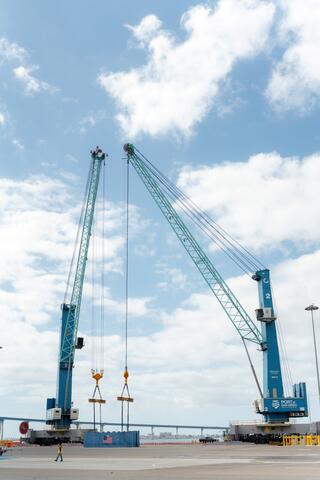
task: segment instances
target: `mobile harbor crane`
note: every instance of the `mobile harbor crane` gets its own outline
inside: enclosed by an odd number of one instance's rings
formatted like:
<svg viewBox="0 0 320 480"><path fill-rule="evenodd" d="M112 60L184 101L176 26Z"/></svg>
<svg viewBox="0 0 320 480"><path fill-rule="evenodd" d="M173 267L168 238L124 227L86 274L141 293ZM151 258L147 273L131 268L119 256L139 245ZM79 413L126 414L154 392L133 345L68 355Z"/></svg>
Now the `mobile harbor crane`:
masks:
<svg viewBox="0 0 320 480"><path fill-rule="evenodd" d="M290 417L308 417L307 395L305 383L294 384L292 395L285 397L282 375L276 325L276 317L273 303L270 279L270 272L253 256L204 213L145 157L131 144L125 144L124 149L127 155L127 161L132 165L204 279L238 332L243 342L259 390L260 398L254 402L257 413L262 414L267 424L282 424L288 421ZM259 295L259 307L256 311L256 318L261 326L260 330L247 313L203 250L178 213L178 209L182 210L205 233L213 240L245 271L251 271L252 279L257 282ZM246 343L248 341L258 345L263 354L263 390L261 387L249 354Z"/></svg>
<svg viewBox="0 0 320 480"><path fill-rule="evenodd" d="M58 364L57 387L56 398L48 398L46 413L47 424L51 425L52 430L44 431L30 431L29 434L31 443L47 444L58 436L68 440L71 436L70 428L72 421L77 420L79 413L78 409L73 407L72 396L72 380L74 363L75 349L81 349L84 345L83 337L77 337L83 287L89 246L101 169L107 155L98 147L91 153L91 162L78 230L76 245L73 259L77 258L73 282L71 284L71 297L68 302L67 293L61 307L62 311L60 331L60 344ZM70 269L68 285L73 274L73 260Z"/></svg>

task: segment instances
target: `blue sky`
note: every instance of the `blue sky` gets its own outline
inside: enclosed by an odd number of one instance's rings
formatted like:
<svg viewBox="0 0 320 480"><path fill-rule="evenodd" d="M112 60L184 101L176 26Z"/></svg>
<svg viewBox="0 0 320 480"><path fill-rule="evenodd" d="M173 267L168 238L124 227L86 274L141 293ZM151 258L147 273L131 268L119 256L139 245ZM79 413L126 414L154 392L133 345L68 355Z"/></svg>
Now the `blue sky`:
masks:
<svg viewBox="0 0 320 480"><path fill-rule="evenodd" d="M0 132L2 156L0 175L1 227L2 236L0 319L3 336L1 413L9 415L44 416L45 398L54 395L59 315L92 146L101 145L109 155L106 168L107 183L106 294L106 376L103 390L108 402L104 417L116 421L120 410L114 398L120 392L123 359L124 243L123 207L124 165L122 145L129 140L222 225L272 268L275 292L294 380L307 380L313 416L318 416L310 327L303 307L318 300L317 279L319 260L318 184L320 179L318 126L320 73L318 24L320 11L317 1L279 0L222 0L203 3L186 1L169 2L35 1L2 1L0 48ZM255 417L250 405L257 395L240 341L174 238L139 179L132 173L130 275L130 379L136 400L131 419L138 421L214 423ZM75 375L75 402L80 408L82 418L91 418L87 399L93 387L90 377L90 278L88 274L80 326L89 346L77 355ZM204 241L214 260L251 314L258 303L255 288ZM151 406L150 397L156 387L157 397ZM253 351L259 369L262 359Z"/></svg>

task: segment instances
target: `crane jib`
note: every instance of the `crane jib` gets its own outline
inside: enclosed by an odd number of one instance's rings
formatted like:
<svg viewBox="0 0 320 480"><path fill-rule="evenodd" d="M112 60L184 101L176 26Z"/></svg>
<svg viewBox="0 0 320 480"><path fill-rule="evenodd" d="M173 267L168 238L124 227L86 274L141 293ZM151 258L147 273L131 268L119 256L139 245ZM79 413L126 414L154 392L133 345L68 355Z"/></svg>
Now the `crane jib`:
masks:
<svg viewBox="0 0 320 480"><path fill-rule="evenodd" d="M142 180L182 244L206 282L242 338L260 345L264 345L265 341L257 327L221 276L184 223L169 200L164 193L141 158L135 153L132 145L128 144L126 145L129 160Z"/></svg>
<svg viewBox="0 0 320 480"><path fill-rule="evenodd" d="M77 256L75 271L72 286L71 300L63 302L62 309L60 339L60 347L58 367L57 393L55 398L47 399L47 423L53 424L60 428L63 427L69 428L72 420L72 378L75 349L77 345L77 337L84 279L88 254L89 245L94 214L99 182L101 167L107 155L98 147L91 154L91 160L84 203L79 225L79 230L81 233Z"/></svg>
<svg viewBox="0 0 320 480"><path fill-rule="evenodd" d="M258 282L260 306L256 311L257 319L261 324L261 331L257 327L214 266L179 215L170 199L175 201L196 225L205 225L208 220L208 216L199 210L192 201L175 186L146 158L141 153L137 154L135 147L131 144L125 144L124 149L127 154L128 160L136 171L200 273L243 340L248 357L261 398L255 402L256 412L264 415L265 419L268 423L283 422L294 416L308 416L308 409L306 389L305 383L293 384L293 396L285 397L283 388L280 358L270 283L269 270L265 267L257 269L251 277ZM223 228L219 230L214 226L214 238L220 240L219 235L236 250L230 255L240 267L257 265L256 258L237 242L230 242L231 235L226 241ZM258 344L263 354L263 393L250 357L245 341L249 341Z"/></svg>

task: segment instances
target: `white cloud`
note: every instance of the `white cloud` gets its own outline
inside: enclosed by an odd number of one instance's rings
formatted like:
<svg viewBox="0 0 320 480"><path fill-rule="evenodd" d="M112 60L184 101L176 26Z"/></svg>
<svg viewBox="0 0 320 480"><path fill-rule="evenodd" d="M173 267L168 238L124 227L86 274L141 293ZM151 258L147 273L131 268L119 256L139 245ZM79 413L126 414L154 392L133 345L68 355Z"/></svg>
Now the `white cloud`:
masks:
<svg viewBox="0 0 320 480"><path fill-rule="evenodd" d="M163 276L163 280L158 283L159 288L165 289L184 290L187 285L187 277L181 270L177 268L171 267L165 264L158 264L157 266L156 273Z"/></svg>
<svg viewBox="0 0 320 480"><path fill-rule="evenodd" d="M129 336L129 369L133 377L130 382L134 381L133 394L137 402L132 412L136 419L140 412L140 420L148 418L152 421L156 415L159 422L174 422L178 415L185 420L190 413L191 423L207 422L225 424L231 419L260 418L254 414L251 403L258 395L242 343L239 336L211 293L194 293L184 304L171 311L161 311L162 326L158 331L148 335ZM320 265L320 251L281 263L272 269L272 277L279 315L294 381L307 381L312 408L317 408L314 396L316 390L311 329L305 306L318 298L318 283L317 278ZM255 282L245 276L228 279L228 283L252 317L258 304L258 295ZM115 342L111 356L113 368L117 370L121 369L122 351L121 346ZM262 354L252 345L248 345L260 378L262 373ZM151 406L149 402L150 384L158 392ZM285 378L287 394L291 393L290 386Z"/></svg>
<svg viewBox="0 0 320 480"><path fill-rule="evenodd" d="M271 24L273 19L274 7L271 3L254 0L220 0L215 8L199 5L193 7L182 16L181 24L187 38L180 43L167 31L163 28L159 19L154 14L143 18L139 25L130 28L140 47L148 50L148 62L144 65L126 72L110 73L103 73L97 78L100 84L115 100L119 111L116 118L125 134L131 138L142 132L154 136L170 132L189 135L213 105L221 84L227 78L236 62L242 59L251 58L260 53L265 46Z"/></svg>
<svg viewBox="0 0 320 480"><path fill-rule="evenodd" d="M11 42L6 38L1 36L0 41L0 63L6 61L18 60L21 61L25 58L26 54L26 50L15 43Z"/></svg>
<svg viewBox="0 0 320 480"><path fill-rule="evenodd" d="M96 126L96 124L100 122L106 118L106 113L101 110L98 111L89 113L82 118L79 123L80 127L80 133L85 133L88 129Z"/></svg>
<svg viewBox="0 0 320 480"><path fill-rule="evenodd" d="M73 184L80 180L79 179L78 175L77 175L70 171L60 168L58 171L60 176L64 179L71 182Z"/></svg>
<svg viewBox="0 0 320 480"><path fill-rule="evenodd" d="M1 411L14 415L17 410L26 416L28 412L43 417L45 397L54 395L54 384L56 376L56 359L58 347L58 335L60 311L60 305L64 295L69 265L72 254L80 208L75 202L70 184L59 179L42 176L33 176L20 181L7 178L0 178L0 201L1 205L0 218L1 255L0 262L0 304L1 354L2 375L1 380ZM108 202L105 216L107 236L105 243L105 256L99 260L103 263L106 271L119 271L121 264L120 252L123 245L122 207ZM134 315L143 315L147 310L147 299L133 298L130 307ZM113 301L109 293L108 300L114 311L123 313L123 305ZM97 221L97 230L98 236L101 229ZM19 403L23 395L25 404ZM97 211L102 207L98 202ZM90 362L85 377L90 370ZM38 410L32 410L36 404Z"/></svg>
<svg viewBox="0 0 320 480"><path fill-rule="evenodd" d="M80 125L80 131L81 133L85 133L88 127L94 127L96 124L96 119L94 115L93 114L89 114L81 120Z"/></svg>
<svg viewBox="0 0 320 480"><path fill-rule="evenodd" d="M2 325L2 331L4 336L20 324L30 325L29 331L35 334L33 325L46 324L51 320L52 305L60 300L63 294L64 283L61 276L61 259L66 260L64 249L68 252L70 248L63 240L64 229L70 227L71 219L69 214L64 214L58 209L66 198L66 190L61 182L41 177L33 177L26 181L15 181L7 179L0 179L1 193L1 246L3 254L0 261L1 265L0 283L1 287L0 303L1 315L4 321L10 317L10 329ZM54 211L46 211L45 206L50 209ZM49 267L48 262L56 264ZM22 330L28 330L27 326Z"/></svg>
<svg viewBox="0 0 320 480"><path fill-rule="evenodd" d="M292 157L284 158L275 153L253 155L247 162L237 162L201 167L196 169L186 168L180 173L178 181L180 187L203 209L209 211L218 223L246 246L253 250L267 249L274 249L287 242L292 242L296 248L302 249L313 244L318 244L320 236L320 224L317 220L318 216L318 187L320 180L320 153L301 159Z"/></svg>
<svg viewBox="0 0 320 480"><path fill-rule="evenodd" d="M0 126L3 126L5 124L6 120L5 114L1 112L0 113Z"/></svg>
<svg viewBox="0 0 320 480"><path fill-rule="evenodd" d="M24 86L26 94L31 94L38 93L41 91L45 91L52 94L56 92L57 88L43 81L36 78L32 73L40 68L37 66L25 66L21 65L13 69L14 75Z"/></svg>
<svg viewBox="0 0 320 480"><path fill-rule="evenodd" d="M72 250L78 207L65 208L71 203L70 188L60 180L43 177L33 177L26 181L1 179L1 219L0 312L2 377L0 402L2 413L15 415L17 410L23 415L44 417L46 396L54 395L58 341L59 304L63 295L67 268ZM242 345L237 333L211 294L196 292L171 311L162 306L158 314L158 330L147 334L143 328L140 335L129 335L129 350L130 390L136 401L131 413L133 421L175 422L181 417L181 422L198 423L227 423L230 418L254 418L250 402L258 396L255 387ZM313 406L314 378L310 328L304 307L318 298L318 275L320 264L320 251L284 262L273 268L273 283L295 380L308 380ZM116 394L121 392L124 348L123 339L108 331L105 339L106 363L106 382L102 383L103 393L108 402L108 418L116 421L119 417L119 406L115 400ZM90 377L90 344L97 341L86 335L87 348L77 354L74 381L74 399L81 412L81 419L91 419L91 412L87 400L89 392L94 386ZM258 304L256 285L245 277L230 278L228 282L250 314ZM150 298L133 298L130 307L132 316L150 316ZM119 209L113 208L107 217L108 231L115 233L122 224ZM107 290L107 312L123 315L123 303L114 301ZM261 355L253 345L252 354L261 374ZM109 258L118 254L123 243L114 249L107 247ZM151 389L158 391L150 405Z"/></svg>
<svg viewBox="0 0 320 480"><path fill-rule="evenodd" d="M48 167L52 168L57 166L57 164L53 162L50 162L44 161L39 164L43 167Z"/></svg>
<svg viewBox="0 0 320 480"><path fill-rule="evenodd" d="M145 317L150 312L149 305L152 299L148 297L129 297L128 302L128 309L130 317ZM112 298L110 294L109 289L106 289L104 303L106 308L109 313L114 313L123 317L125 313L125 302L117 301Z"/></svg>
<svg viewBox="0 0 320 480"><path fill-rule="evenodd" d="M24 145L17 139L13 139L12 142L14 146L15 146L17 150L21 150L20 151L25 149Z"/></svg>
<svg viewBox="0 0 320 480"><path fill-rule="evenodd" d="M279 4L283 11L283 15L280 21L278 34L279 40L286 48L281 60L275 64L266 94L274 109L281 110L297 109L301 111L307 111L319 102L320 80L320 58L319 54L320 42L320 33L319 29L320 17L320 4L318 0L309 0L302 2L298 0L279 0Z"/></svg>
<svg viewBox="0 0 320 480"><path fill-rule="evenodd" d="M80 206L72 205L72 199L70 195L70 182L66 183L60 180L41 176L33 176L26 180L16 181L9 179L0 178L1 200L0 226L1 232L1 243L2 255L0 261L0 283L3 287L2 296L4 305L13 304L12 314L30 321L31 324L44 323L49 322L52 309L61 302L74 243ZM120 250L123 244L123 237L117 232L121 223L118 218L120 208L109 203L105 216L108 233L104 255L105 266L106 270L114 268L113 262L117 263Z"/></svg>
<svg viewBox="0 0 320 480"><path fill-rule="evenodd" d="M32 73L40 68L38 65L30 65L28 62L28 52L22 47L15 43L11 42L6 37L0 37L0 65L12 62L19 65L13 68L14 77L22 83L27 94L33 94L41 91L45 91L49 93L54 93L58 91L56 87L35 77Z"/></svg>
<svg viewBox="0 0 320 480"><path fill-rule="evenodd" d="M79 160L74 156L70 154L66 154L65 157L67 160L73 163L79 163Z"/></svg>

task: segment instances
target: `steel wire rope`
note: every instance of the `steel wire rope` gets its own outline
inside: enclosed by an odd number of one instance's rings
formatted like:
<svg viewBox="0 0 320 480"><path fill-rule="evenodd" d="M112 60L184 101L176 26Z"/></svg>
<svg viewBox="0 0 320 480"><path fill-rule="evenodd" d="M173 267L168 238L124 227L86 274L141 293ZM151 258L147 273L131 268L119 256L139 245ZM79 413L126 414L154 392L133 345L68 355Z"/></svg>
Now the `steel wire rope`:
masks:
<svg viewBox="0 0 320 480"><path fill-rule="evenodd" d="M166 188L162 180L156 176L153 172L150 173L156 177L158 181L165 187L166 193L170 199L176 202L192 222L206 235L217 244L218 247L233 261L234 261L244 273L248 274L248 272L252 270L236 253L229 249L217 235L214 231L210 231L207 225L204 225L199 215L195 214L189 206L184 202L170 189Z"/></svg>
<svg viewBox="0 0 320 480"><path fill-rule="evenodd" d="M216 222L205 212L200 209L200 207L172 182L154 165L135 147L135 148L141 156L147 162L151 169L155 171L160 176L172 187L177 191L178 195L186 199L201 215L205 217L208 222L212 225L212 228L216 228L221 230L226 236L225 238L230 237L230 243L232 242L239 247L239 249L243 250L243 255L247 255L255 261L254 265L266 268L260 261L260 260L251 253Z"/></svg>
<svg viewBox="0 0 320 480"><path fill-rule="evenodd" d="M257 270L258 268L256 264L235 245L227 238L227 236L222 234L220 230L209 221L204 212L197 208L193 205L191 200L180 195L176 193L175 196L178 203L185 208L187 208L191 214L197 221L199 227L203 232L214 236L215 240L213 241L219 241L220 246L223 245L222 249L226 253L228 250L229 256L231 255L238 259L245 267L247 271Z"/></svg>
<svg viewBox="0 0 320 480"><path fill-rule="evenodd" d="M129 160L127 157L124 167L125 186L124 187L124 201L125 223L125 353L124 364L125 362L124 371L124 383L121 394L118 398L121 402L121 431L123 431L124 423L124 401L128 402L127 403L126 427L129 432L129 402L134 400L131 399L127 381L129 376L128 369L128 326L129 304L129 212L130 208L129 203L129 173L130 169ZM126 390L127 397L123 397Z"/></svg>
<svg viewBox="0 0 320 480"><path fill-rule="evenodd" d="M293 384L293 383L290 379L291 377L289 364L286 356L286 352L281 324L279 322L279 318L278 316L276 325L277 335L279 339L279 343L281 360L281 369L284 379L284 390L286 395L290 395L290 391Z"/></svg>
<svg viewBox="0 0 320 480"><path fill-rule="evenodd" d="M243 343L249 363L259 392L261 398L263 398L263 395L260 383L253 363L248 349L244 338L241 335L241 339ZM251 275L249 275L248 271L242 267L240 263L243 261L239 259L238 258L239 262L230 256L230 254L226 251L223 246L220 248L224 249L226 254L227 255L236 263L241 270L251 278ZM198 222L196 218L192 217L188 212L188 206L184 207L184 205L182 202L182 208L187 216L192 220L194 221L194 223ZM203 232L209 236L209 238L213 239L214 240L212 237L212 232L204 230L200 227ZM167 195L171 198L175 197L169 193L167 190ZM218 242L219 240L220 239L215 240ZM179 203L179 198L177 200Z"/></svg>
<svg viewBox="0 0 320 480"><path fill-rule="evenodd" d="M254 378L255 382L259 392L261 398L263 398L263 394L262 390L256 370L252 361L250 353L245 340L243 337L241 337L245 350Z"/></svg>
<svg viewBox="0 0 320 480"><path fill-rule="evenodd" d="M151 172L153 176L157 178L157 179L165 188L167 192L171 192L172 198L176 200L183 207L188 209L190 213L196 217L200 218L202 223L201 217L204 217L204 213L200 209L196 210L192 203L191 199L187 197L166 177L160 172L159 174L154 172L151 168L148 168L149 172ZM223 237L221 233L217 228L211 225L211 227L215 232L215 234L222 236L225 243L231 242L227 238ZM221 238L219 242L222 242ZM206 220L207 224L209 222ZM243 253L240 254L243 255Z"/></svg>
<svg viewBox="0 0 320 480"><path fill-rule="evenodd" d="M289 368L286 357L284 346L284 341L282 337L282 332L281 325L277 322L276 327L277 335L279 339L279 345L281 360L281 372L283 375L284 380L283 382L283 386L285 394L286 397L290 391L290 384L293 385L290 381L289 372ZM276 320L279 321L279 318Z"/></svg>
<svg viewBox="0 0 320 480"><path fill-rule="evenodd" d="M237 257L237 255L233 252L226 248L219 238L205 226L203 226L201 222L198 218L194 216L188 207L182 203L180 203L180 200L167 191L166 193L171 200L175 200L178 203L185 214L203 233L215 243L241 270L251 278L251 276L248 272L247 266L242 259Z"/></svg>
<svg viewBox="0 0 320 480"><path fill-rule="evenodd" d="M105 162L103 163L102 188L102 228L101 251L101 284L100 313L100 357L101 369L104 369L104 341L105 319L105 315L104 317L105 309L105 271L104 267L105 253L105 211L106 207L105 196Z"/></svg>
<svg viewBox="0 0 320 480"><path fill-rule="evenodd" d="M91 320L92 342L92 370L96 370L97 359L96 342L96 327L95 304L96 293L95 276L96 251L96 221L94 217L92 224L92 228L91 251Z"/></svg>
<svg viewBox="0 0 320 480"><path fill-rule="evenodd" d="M287 393L291 394L291 389L293 384L292 373L290 367L286 346L284 339L284 337L282 325L282 321L278 313L276 325L276 327L280 344L281 353L282 359L282 363L285 373L287 384ZM275 310L278 312L277 303L274 294L273 289L272 292L273 299L275 306Z"/></svg>
<svg viewBox="0 0 320 480"><path fill-rule="evenodd" d="M247 253L250 257L255 258L251 253L247 250L227 232L205 212L201 210L199 206L198 206L181 190L172 182L140 152L136 149L149 165L152 170L156 171L159 176L163 179L166 184L171 186L175 190L177 197L182 197L185 201L189 202L193 209L198 212L199 215L203 216L206 220L210 224L212 228L216 229L218 234L222 235L225 240L231 244L231 240ZM224 237L221 232L224 232L225 236ZM231 237L229 241L227 237ZM260 263L258 259L255 260ZM243 251L241 255L244 255Z"/></svg>
<svg viewBox="0 0 320 480"><path fill-rule="evenodd" d="M129 161L127 161L127 178L126 201L126 307L125 330L125 375L128 371L127 367L128 363L128 315L129 297L128 299L129 291L129 172L130 170L129 165ZM127 404L127 431L129 431L129 401ZM130 398L130 395L127 383L126 384L128 395Z"/></svg>
<svg viewBox="0 0 320 480"><path fill-rule="evenodd" d="M91 162L90 167L89 174L88 176L83 199L82 204L81 212L78 224L77 232L71 261L68 275L65 293L63 303L65 304L67 303L67 299L69 292L70 287L71 277L73 273L74 264L77 251L77 248L79 241L80 234L82 230L84 214L85 210L87 196L92 175L93 167L93 162Z"/></svg>
<svg viewBox="0 0 320 480"><path fill-rule="evenodd" d="M238 265L240 269L246 273L252 270L253 266L257 271L261 268L266 268L264 264L252 254L228 233L205 212L204 212L186 195L158 169L135 147L135 149L141 156L145 160L144 164L156 179L162 184L171 200L176 200L186 215L210 238ZM292 383L292 377L290 368L280 318L277 323L276 328L278 332L279 343L282 359L283 371L285 383L285 388L288 392ZM203 224L203 221L207 223L216 234ZM245 259L244 261L233 252L236 251ZM224 239L219 241L216 235L219 235ZM240 264L247 267L248 271L245 270ZM226 244L230 245L234 251L227 247Z"/></svg>
<svg viewBox="0 0 320 480"><path fill-rule="evenodd" d="M199 218L193 215L188 206L183 203L181 203L180 199L173 196L168 192L166 192L169 197L173 200L175 199L177 203L181 208L187 217L209 238L214 242L215 242L218 247L246 274L251 278L250 271L251 273L251 269L248 269L248 265L239 257L233 252L226 247L225 246L219 237L216 236L216 234L209 230L206 225L203 224Z"/></svg>
<svg viewBox="0 0 320 480"><path fill-rule="evenodd" d="M288 357L286 345L284 339L284 337L282 325L282 321L279 316L279 312L277 307L277 303L274 291L271 284L271 290L273 301L275 306L275 310L277 313L276 329L277 329L280 346L282 359L282 363L287 383L287 392L290 396L292 386L294 382L293 381L292 374Z"/></svg>
<svg viewBox="0 0 320 480"><path fill-rule="evenodd" d="M189 204L183 199L184 194L181 191L179 194L179 189L156 168L152 169L153 165L146 158L147 164L141 160L151 176L154 178L164 187L166 194L172 200L176 200L187 216L208 236L220 246L224 251L239 267L244 273L248 274L248 271L252 272L252 264L256 270L259 268L258 265L254 264L250 259L246 262L241 258L238 257L236 253L227 248L221 239L215 234L218 233L225 239L225 237L212 226L212 230L210 232L208 225L203 224L203 216L201 210L197 207L199 211L196 211L190 199L185 196L190 201ZM263 397L261 386L253 364L244 338L241 336L255 381L259 391L260 396ZM243 258L247 259L247 256L237 248L234 248ZM251 263L251 267L247 267L249 262ZM231 242L227 239L225 240L231 244ZM207 219L206 222L208 224Z"/></svg>
<svg viewBox="0 0 320 480"><path fill-rule="evenodd" d="M169 185L146 165L145 165L149 172L165 187L166 193L170 198L178 203L184 212L197 227L206 235L217 244L217 245L243 272L247 274L251 277L250 273L252 272L252 266L250 267L247 262L243 260L243 254L239 250L233 251L217 236L218 231L215 229L210 230L207 224L203 224L203 220L199 214L195 212L192 206L191 207L179 197L176 193L171 187L174 184ZM241 259L238 254L239 252L242 257ZM255 270L257 267L255 264Z"/></svg>
<svg viewBox="0 0 320 480"><path fill-rule="evenodd" d="M74 249L70 266L67 282L64 300L64 304L66 304L70 286L71 277L73 272L74 262L76 254L77 247L79 242L79 238L83 228L83 221L85 213L86 205L86 199L88 194L93 173L94 169L94 163L93 160L90 164L89 172L86 185L85 192L83 199L82 208L80 216ZM67 373L66 385L64 403L64 408L66 408L68 391L70 379L70 374L72 366L73 356L70 355L69 357ZM68 324L72 309L70 308L68 314L67 319L67 324ZM70 306L71 308L71 301L73 296L74 288L74 283L73 288L71 295L70 302Z"/></svg>
<svg viewBox="0 0 320 480"><path fill-rule="evenodd" d="M203 211L185 194L158 169L137 149L136 149L143 158L147 164L146 166L160 182L164 185L166 189L171 190L176 197L179 198L182 203L189 205L189 209L193 211L195 215L201 218L203 222L207 223L209 227L213 229L216 233L218 235L222 237L223 241L236 251L244 258L248 265L252 266L247 268L250 272L253 266L255 270L259 270L261 267L266 268L260 261L227 232L205 212Z"/></svg>
<svg viewBox="0 0 320 480"><path fill-rule="evenodd" d="M288 394L290 391L290 385L292 385L292 379L288 360L286 350L283 333L279 316L277 314L277 320L275 323L277 333L277 337L279 342L279 351L281 359L281 365L280 363L281 372L283 379L283 384L284 392ZM276 307L276 302L273 290L271 285L271 289L274 307L274 312L278 312L277 305Z"/></svg>
<svg viewBox="0 0 320 480"><path fill-rule="evenodd" d="M130 172L129 165L129 161L127 161L126 176L126 187L125 220L126 224L125 228L126 240L126 244L125 275L125 370L127 370L128 356L128 308L129 282L129 170Z"/></svg>

